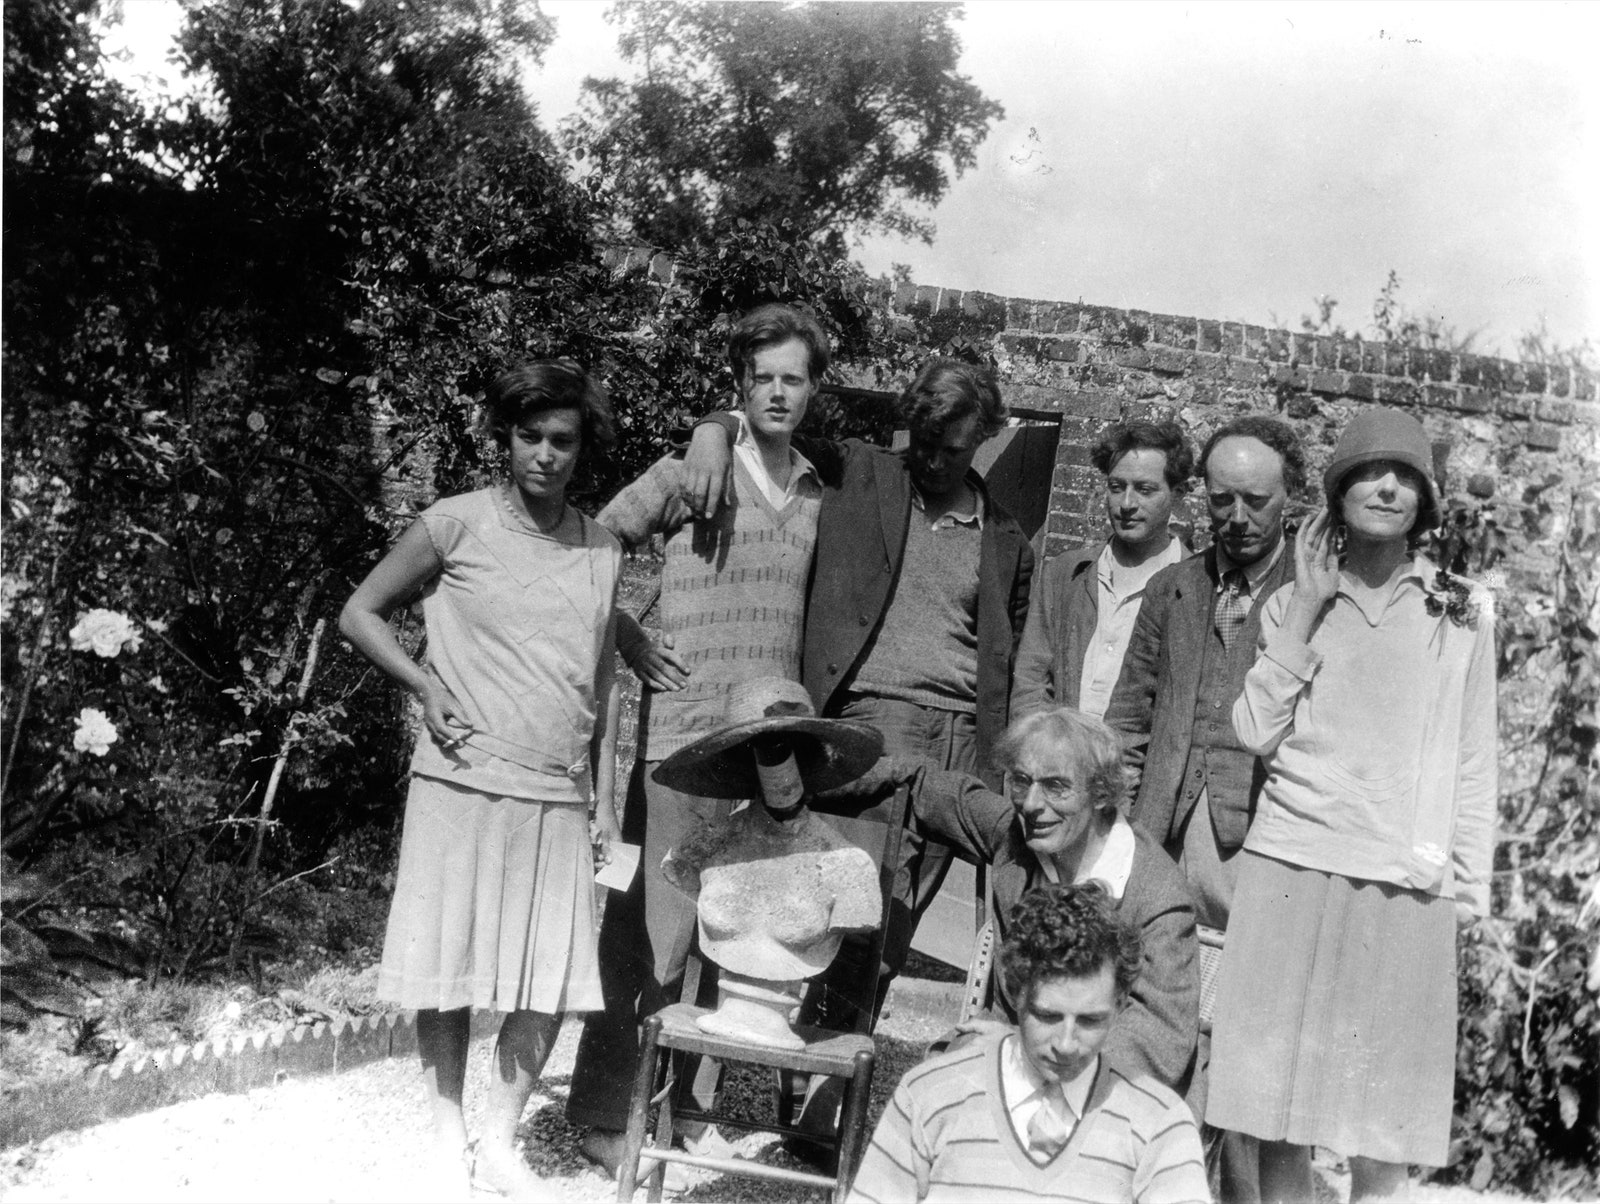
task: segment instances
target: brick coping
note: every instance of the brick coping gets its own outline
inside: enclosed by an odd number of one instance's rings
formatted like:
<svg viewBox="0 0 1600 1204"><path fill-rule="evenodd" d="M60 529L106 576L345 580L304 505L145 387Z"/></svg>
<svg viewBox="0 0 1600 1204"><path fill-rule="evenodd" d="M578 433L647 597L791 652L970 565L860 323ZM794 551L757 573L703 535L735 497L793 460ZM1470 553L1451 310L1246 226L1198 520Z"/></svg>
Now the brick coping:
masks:
<svg viewBox="0 0 1600 1204"><path fill-rule="evenodd" d="M397 1011L384 1014L305 1026L285 1025L270 1031L179 1045L122 1065L95 1067L84 1075L29 1084L0 1097L0 1149L22 1145L67 1129L77 1129L215 1093L240 1094L289 1079L336 1074L387 1058L413 1053L416 1049L415 1012ZM474 1039L496 1031L501 1013L475 1010L470 1028Z"/></svg>
<svg viewBox="0 0 1600 1204"><path fill-rule="evenodd" d="M97 1066L81 1076L40 1081L0 1095L0 1150L36 1141L65 1130L78 1129L216 1093L241 1094L290 1079L336 1074L385 1059L416 1052L415 1011L395 1011L384 1014L305 1026L284 1025L269 1031L174 1046L122 1065ZM896 979L893 992L925 1004L936 1002L959 1004L962 984ZM470 1024L473 1040L496 1031L502 1013L474 1010Z"/></svg>

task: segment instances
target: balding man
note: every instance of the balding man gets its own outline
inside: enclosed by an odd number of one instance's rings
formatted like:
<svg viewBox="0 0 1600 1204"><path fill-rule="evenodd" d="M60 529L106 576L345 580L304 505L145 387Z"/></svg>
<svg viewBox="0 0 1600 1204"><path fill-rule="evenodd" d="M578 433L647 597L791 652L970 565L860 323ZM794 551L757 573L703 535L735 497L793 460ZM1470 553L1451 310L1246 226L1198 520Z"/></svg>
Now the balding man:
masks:
<svg viewBox="0 0 1600 1204"><path fill-rule="evenodd" d="M1284 423L1265 417L1248 415L1223 425L1204 444L1200 461L1214 541L1210 550L1159 572L1149 583L1104 720L1123 740L1127 763L1136 779L1132 819L1176 858L1188 881L1200 925L1226 930L1237 871L1237 860L1265 777L1261 765L1234 735L1230 715L1255 655L1262 603L1276 588L1293 578L1293 557L1282 523L1289 494L1304 480L1305 462L1297 437ZM1231 1133L1222 1140L1222 1198L1232 1201L1257 1199L1254 1143ZM1203 1033L1191 1103L1202 1116L1210 1037Z"/></svg>

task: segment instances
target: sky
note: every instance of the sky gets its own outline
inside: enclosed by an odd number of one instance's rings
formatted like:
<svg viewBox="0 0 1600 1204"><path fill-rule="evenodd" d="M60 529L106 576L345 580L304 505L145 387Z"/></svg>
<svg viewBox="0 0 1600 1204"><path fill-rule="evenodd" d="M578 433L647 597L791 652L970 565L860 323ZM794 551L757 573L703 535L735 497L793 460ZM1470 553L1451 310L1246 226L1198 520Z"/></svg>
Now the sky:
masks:
<svg viewBox="0 0 1600 1204"><path fill-rule="evenodd" d="M1321 294L1339 299L1335 317L1353 331L1370 328L1372 302L1395 270L1406 309L1439 318L1485 353L1513 354L1518 336L1541 325L1561 344L1600 338L1600 10L1586 3L1045 3L1038 0L974 0L956 26L964 48L959 69L1007 111L978 150L979 161L930 213L938 229L932 246L883 236L863 239L855 255L874 275L905 263L918 284L1294 327ZM628 74L602 3L545 0L557 37L527 86L549 130L576 107L583 77ZM127 0L123 36L132 51L126 72L157 71L179 14L169 0Z"/></svg>

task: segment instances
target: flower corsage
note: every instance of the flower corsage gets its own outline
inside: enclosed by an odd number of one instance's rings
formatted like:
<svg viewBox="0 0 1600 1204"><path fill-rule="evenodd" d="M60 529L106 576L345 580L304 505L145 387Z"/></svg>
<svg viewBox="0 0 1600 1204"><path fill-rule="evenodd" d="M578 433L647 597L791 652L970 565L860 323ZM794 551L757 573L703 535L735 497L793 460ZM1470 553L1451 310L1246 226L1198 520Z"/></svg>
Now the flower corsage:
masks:
<svg viewBox="0 0 1600 1204"><path fill-rule="evenodd" d="M1436 573L1432 587L1424 587L1424 603L1427 614L1434 617L1446 617L1457 626L1470 626L1475 624L1482 608L1483 598L1470 581L1440 568Z"/></svg>

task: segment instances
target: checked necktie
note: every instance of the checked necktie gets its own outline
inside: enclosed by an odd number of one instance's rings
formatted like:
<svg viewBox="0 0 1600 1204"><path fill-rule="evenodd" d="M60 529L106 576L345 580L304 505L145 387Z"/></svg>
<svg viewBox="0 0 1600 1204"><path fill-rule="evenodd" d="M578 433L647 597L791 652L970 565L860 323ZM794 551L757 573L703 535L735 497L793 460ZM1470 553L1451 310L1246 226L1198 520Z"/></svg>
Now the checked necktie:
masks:
<svg viewBox="0 0 1600 1204"><path fill-rule="evenodd" d="M1243 628L1249 612L1249 589L1248 582L1242 569L1232 568L1223 575L1215 607L1215 628L1222 640L1225 649L1230 650Z"/></svg>
<svg viewBox="0 0 1600 1204"><path fill-rule="evenodd" d="M1069 1111L1060 1083L1051 1083L1043 1091L1043 1102L1029 1122L1027 1134L1030 1152L1046 1160L1053 1159L1066 1144L1074 1127L1069 1118Z"/></svg>

